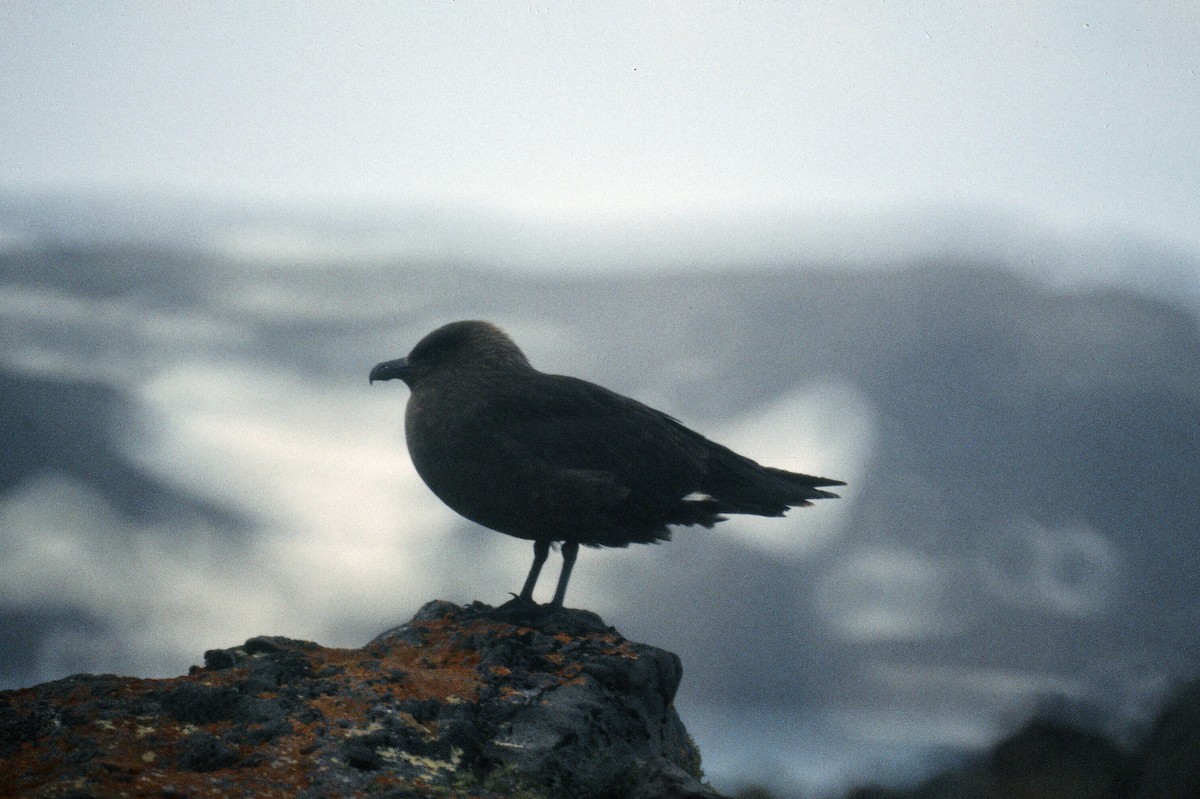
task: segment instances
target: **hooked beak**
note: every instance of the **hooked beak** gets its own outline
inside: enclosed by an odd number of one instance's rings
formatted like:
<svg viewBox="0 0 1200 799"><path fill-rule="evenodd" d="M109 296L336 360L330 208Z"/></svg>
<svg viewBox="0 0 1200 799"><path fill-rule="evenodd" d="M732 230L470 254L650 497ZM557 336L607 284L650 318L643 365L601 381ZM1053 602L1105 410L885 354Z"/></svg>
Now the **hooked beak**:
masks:
<svg viewBox="0 0 1200 799"><path fill-rule="evenodd" d="M406 381L412 371L406 357L393 360L382 362L373 367L369 375L369 382L372 383L378 380L382 380L401 379Z"/></svg>

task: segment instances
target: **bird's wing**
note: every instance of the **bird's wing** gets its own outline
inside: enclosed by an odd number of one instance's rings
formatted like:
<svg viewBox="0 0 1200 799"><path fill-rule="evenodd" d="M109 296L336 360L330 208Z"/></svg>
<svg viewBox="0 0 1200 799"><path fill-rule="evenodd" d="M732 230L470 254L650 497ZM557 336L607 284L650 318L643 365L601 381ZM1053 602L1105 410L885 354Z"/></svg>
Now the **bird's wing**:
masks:
<svg viewBox="0 0 1200 799"><path fill-rule="evenodd" d="M650 489L679 497L690 492L704 470L705 449L696 442L700 438L666 414L597 385L571 377L539 374L536 379L522 384L518 393L500 392L496 399L497 416L502 422L496 427L508 440L508 446L550 469L591 473L590 480L607 479L626 490L637 493Z"/></svg>
<svg viewBox="0 0 1200 799"><path fill-rule="evenodd" d="M594 508L621 506L624 515L661 517L673 523L713 524L721 513L745 513L779 517L790 507L808 505L814 499L836 496L818 487L843 484L838 481L766 467L702 436L666 414L604 388L575 378L539 374L536 380L523 383L510 399L502 394L496 403L502 449L519 454L525 466L537 471L545 484L557 484L564 505L582 501Z"/></svg>

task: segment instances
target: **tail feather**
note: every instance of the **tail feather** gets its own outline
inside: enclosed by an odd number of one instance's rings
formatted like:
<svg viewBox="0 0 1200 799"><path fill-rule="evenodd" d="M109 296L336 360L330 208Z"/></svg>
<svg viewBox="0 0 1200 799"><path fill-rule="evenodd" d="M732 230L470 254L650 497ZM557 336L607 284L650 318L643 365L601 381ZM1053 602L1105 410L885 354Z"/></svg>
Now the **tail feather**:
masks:
<svg viewBox="0 0 1200 799"><path fill-rule="evenodd" d="M821 488L844 485L843 481L791 472L773 467L765 467L749 459L727 450L710 460L703 490L717 502L719 512L751 514L765 516L782 516L789 508L812 505L812 500L839 497L834 493Z"/></svg>

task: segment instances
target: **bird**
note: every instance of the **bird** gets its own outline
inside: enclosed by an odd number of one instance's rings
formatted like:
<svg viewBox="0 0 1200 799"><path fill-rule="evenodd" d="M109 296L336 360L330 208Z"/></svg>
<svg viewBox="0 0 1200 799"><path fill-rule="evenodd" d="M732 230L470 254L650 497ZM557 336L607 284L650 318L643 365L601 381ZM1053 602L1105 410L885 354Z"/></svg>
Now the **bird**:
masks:
<svg viewBox="0 0 1200 799"><path fill-rule="evenodd" d="M561 608L580 547L617 547L670 540L672 525L711 528L732 513L779 517L792 507L810 506L813 500L838 497L824 488L846 485L843 481L802 474L762 465L702 436L666 413L588 381L536 370L516 343L496 325L479 319L447 323L422 338L405 357L379 363L370 370L369 382L399 379L411 389L404 416L405 441L415 470L434 494L455 512L484 527L533 543L533 562L516 602L534 606L533 592L552 545L561 544L562 566L550 607Z"/></svg>

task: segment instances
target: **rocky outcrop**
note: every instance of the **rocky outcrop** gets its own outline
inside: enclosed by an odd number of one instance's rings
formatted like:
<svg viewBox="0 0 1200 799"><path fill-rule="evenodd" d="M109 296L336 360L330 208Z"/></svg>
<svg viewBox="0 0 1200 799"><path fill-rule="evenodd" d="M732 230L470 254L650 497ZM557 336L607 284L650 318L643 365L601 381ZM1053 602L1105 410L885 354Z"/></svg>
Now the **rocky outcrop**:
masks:
<svg viewBox="0 0 1200 799"><path fill-rule="evenodd" d="M846 799L976 799L980 797L1068 799L1195 799L1200 796L1200 679L1179 685L1142 738L1131 749L1082 724L1042 717L1032 718L987 751L909 788L861 787L846 795Z"/></svg>
<svg viewBox="0 0 1200 799"><path fill-rule="evenodd" d="M140 679L102 675L80 675L22 690L0 693L0 796L41 797L368 797L526 797L610 797L714 799L717 795L700 782L700 756L671 704L681 677L680 659L672 653L626 640L594 614L577 610L432 602L409 623L382 634L361 650L328 649L310 642L274 637L257 637L238 647L205 652L205 665L173 679Z"/></svg>
<svg viewBox="0 0 1200 799"><path fill-rule="evenodd" d="M1129 794L1135 799L1194 799L1200 795L1200 678L1179 686L1159 715L1147 739L1140 748L1140 776L1136 790Z"/></svg>

